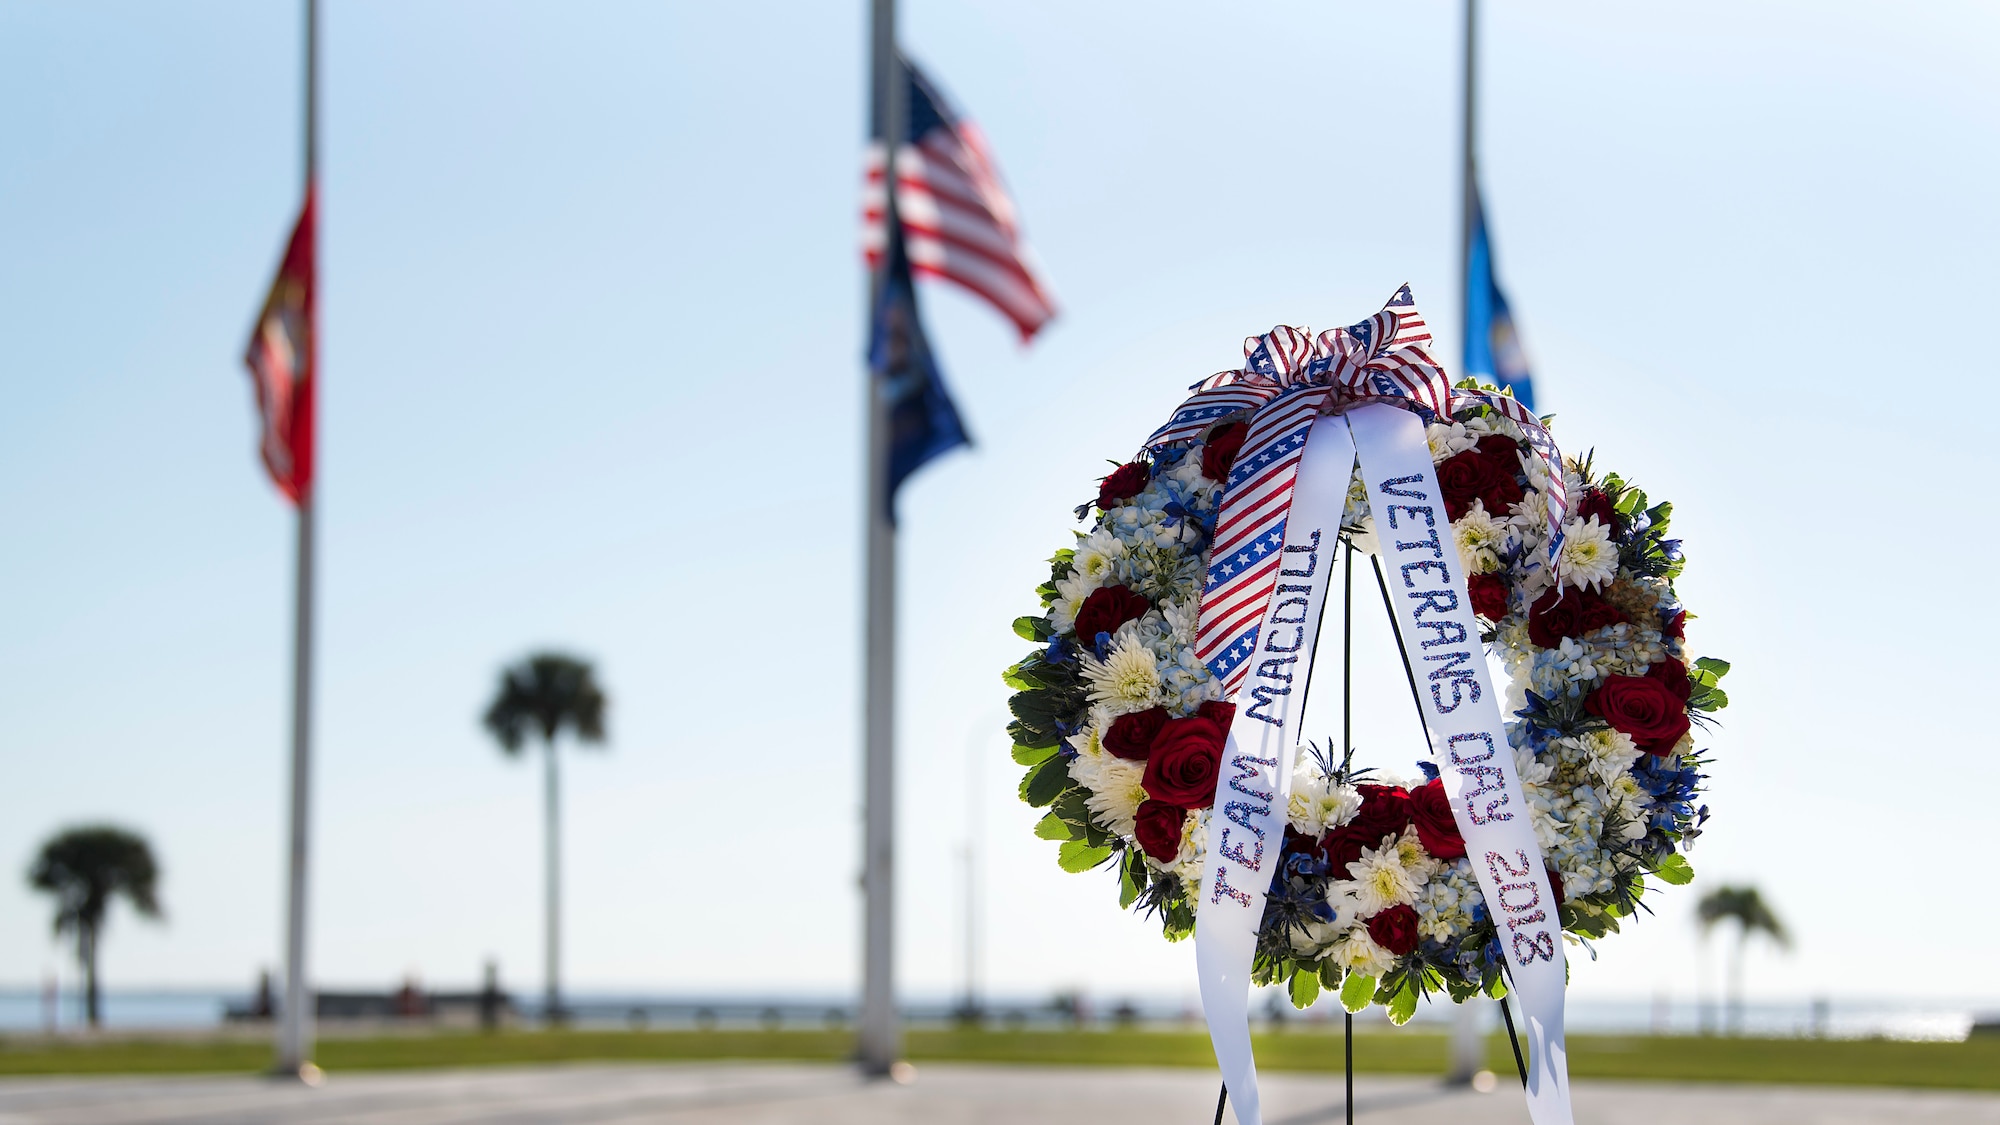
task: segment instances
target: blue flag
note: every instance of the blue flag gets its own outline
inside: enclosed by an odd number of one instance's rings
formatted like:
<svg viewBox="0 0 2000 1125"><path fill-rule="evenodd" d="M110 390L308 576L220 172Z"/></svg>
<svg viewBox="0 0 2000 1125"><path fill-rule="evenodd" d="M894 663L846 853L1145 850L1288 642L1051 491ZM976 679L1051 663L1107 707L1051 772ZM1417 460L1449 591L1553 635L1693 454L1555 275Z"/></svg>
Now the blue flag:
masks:
<svg viewBox="0 0 2000 1125"><path fill-rule="evenodd" d="M1530 410L1535 410L1531 374L1509 307L1496 279L1482 204L1474 187L1473 226L1466 279L1464 356L1463 373L1492 383L1511 392L1515 398Z"/></svg>
<svg viewBox="0 0 2000 1125"><path fill-rule="evenodd" d="M894 518L894 496L903 481L927 462L958 446L972 444L945 386L922 327L910 265L899 229L891 234L885 278L874 314L868 360L877 393L886 400L888 412L889 460L886 494L880 498Z"/></svg>

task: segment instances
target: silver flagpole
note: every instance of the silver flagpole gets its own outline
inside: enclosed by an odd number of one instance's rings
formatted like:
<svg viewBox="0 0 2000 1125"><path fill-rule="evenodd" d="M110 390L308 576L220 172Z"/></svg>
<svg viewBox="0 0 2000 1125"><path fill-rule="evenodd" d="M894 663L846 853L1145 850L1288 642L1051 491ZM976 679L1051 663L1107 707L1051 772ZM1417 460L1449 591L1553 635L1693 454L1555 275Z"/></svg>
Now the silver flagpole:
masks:
<svg viewBox="0 0 2000 1125"><path fill-rule="evenodd" d="M315 482L309 479L298 502L298 518L289 853L288 861L284 999L277 1046L277 1072L315 1082L319 1071L312 1065L311 996L305 980L305 936L309 806L314 497ZM315 183L317 147L317 0L305 0L305 180L309 193ZM307 378L317 383L319 346L317 322L308 324ZM313 268L317 273L317 231L316 226Z"/></svg>
<svg viewBox="0 0 2000 1125"><path fill-rule="evenodd" d="M872 371L867 378L868 461L864 517L866 585L864 740L864 956L859 1025L858 1057L863 1073L873 1076L888 1075L901 1054L901 1039L894 987L894 817L895 535L888 492L890 440L886 403ZM903 90L896 53L894 0L872 0L871 67L873 133L884 149L885 243L881 266L870 275L870 325L886 281L889 244L898 230L894 163L904 115Z"/></svg>
<svg viewBox="0 0 2000 1125"><path fill-rule="evenodd" d="M1460 274L1461 356L1469 345L1470 322L1469 311L1472 248L1477 198L1475 148L1476 107L1476 0L1464 0L1463 110ZM1483 1045L1479 1031L1480 1003L1475 997L1458 1006L1453 1022L1448 1083L1469 1085L1483 1068Z"/></svg>

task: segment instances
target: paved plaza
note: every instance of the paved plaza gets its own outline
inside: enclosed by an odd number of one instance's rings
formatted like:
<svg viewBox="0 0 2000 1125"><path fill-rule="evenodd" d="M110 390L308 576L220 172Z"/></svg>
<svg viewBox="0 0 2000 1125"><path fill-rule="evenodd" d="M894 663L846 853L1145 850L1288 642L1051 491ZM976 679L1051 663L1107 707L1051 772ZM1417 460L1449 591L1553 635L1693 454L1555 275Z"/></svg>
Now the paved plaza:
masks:
<svg viewBox="0 0 2000 1125"><path fill-rule="evenodd" d="M120 1125L167 1122L212 1125L375 1123L399 1125L588 1123L594 1125L665 1122L675 1125L1125 1125L1209 1125L1216 1091L1214 1076L1190 1070L1064 1069L950 1065L923 1066L909 1085L864 1082L833 1066L704 1065L577 1065L412 1073L335 1074L319 1089L241 1077L0 1079L0 1125ZM1860 1089L1599 1083L1579 1083L1575 1103L1579 1125L1635 1125L1643 1123L1850 1125L2000 1123L2000 1095ZM1431 1080L1369 1077L1357 1082L1356 1119L1380 1125L1525 1125L1527 1118L1519 1092L1504 1085L1491 1094L1446 1090ZM1264 1081L1268 1125L1336 1125L1343 1120L1341 1077L1272 1075Z"/></svg>

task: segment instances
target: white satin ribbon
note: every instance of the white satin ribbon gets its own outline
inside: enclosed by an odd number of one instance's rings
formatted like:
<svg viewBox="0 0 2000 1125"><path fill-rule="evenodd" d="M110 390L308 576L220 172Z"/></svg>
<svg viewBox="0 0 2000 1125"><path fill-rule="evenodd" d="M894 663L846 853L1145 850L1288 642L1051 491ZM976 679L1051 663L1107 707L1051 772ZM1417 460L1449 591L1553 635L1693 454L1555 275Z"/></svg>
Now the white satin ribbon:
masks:
<svg viewBox="0 0 2000 1125"><path fill-rule="evenodd" d="M1285 527L1284 553L1275 591L1256 637L1250 672L1235 697L1236 711L1225 748L1212 815L1195 934L1197 968L1205 1019L1234 1112L1241 1125L1261 1125L1260 1110L1248 1024L1250 977L1267 891L1282 853L1294 757L1315 644L1354 460L1354 449L1346 422L1337 417L1320 417L1309 433Z"/></svg>
<svg viewBox="0 0 2000 1125"><path fill-rule="evenodd" d="M1507 738L1423 424L1414 413L1392 406L1373 403L1348 412L1399 632L1419 688L1418 695L1433 754L1498 936L1531 1045L1527 1106L1536 1125L1569 1125L1572 1119L1563 1035L1565 960L1558 910Z"/></svg>
<svg viewBox="0 0 2000 1125"><path fill-rule="evenodd" d="M1315 421L1303 456L1285 529L1285 560L1256 641L1251 671L1239 689L1211 820L1195 937L1200 993L1217 1060L1239 1125L1262 1125L1248 1022L1250 975L1267 892L1281 852L1304 696L1352 469L1358 452L1391 591L1396 626L1414 662L1433 754L1500 939L1530 1039L1529 1110L1535 1125L1569 1125L1571 1117L1563 1038L1564 955L1555 902L1516 772L1420 418L1397 406L1373 404Z"/></svg>

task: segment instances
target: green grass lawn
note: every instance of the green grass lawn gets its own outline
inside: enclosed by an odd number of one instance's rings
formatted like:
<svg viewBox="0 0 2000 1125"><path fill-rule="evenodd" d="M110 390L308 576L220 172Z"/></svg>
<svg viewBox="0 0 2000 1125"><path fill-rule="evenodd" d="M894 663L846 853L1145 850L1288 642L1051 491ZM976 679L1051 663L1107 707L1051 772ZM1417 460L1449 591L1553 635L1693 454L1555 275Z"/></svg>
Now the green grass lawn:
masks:
<svg viewBox="0 0 2000 1125"><path fill-rule="evenodd" d="M1570 1071L1576 1077L2000 1089L2000 1037L1980 1037L1964 1043L1932 1043L1578 1035L1568 1039ZM770 1060L839 1061L852 1052L852 1034L832 1031L513 1031L323 1039L317 1059L330 1072L578 1061ZM1213 1067L1213 1057L1205 1034L1197 1031L917 1031L907 1037L911 1060L1055 1065ZM95 1042L0 1037L0 1075L61 1074L257 1072L270 1062L270 1045L259 1040L152 1037L113 1038ZM1447 1040L1437 1033L1368 1031L1355 1036L1357 1073L1442 1074ZM1271 1071L1339 1072L1342 1040L1336 1032L1296 1030L1257 1037L1259 1067ZM1513 1063L1503 1036L1488 1041L1489 1066L1503 1077L1512 1077Z"/></svg>

